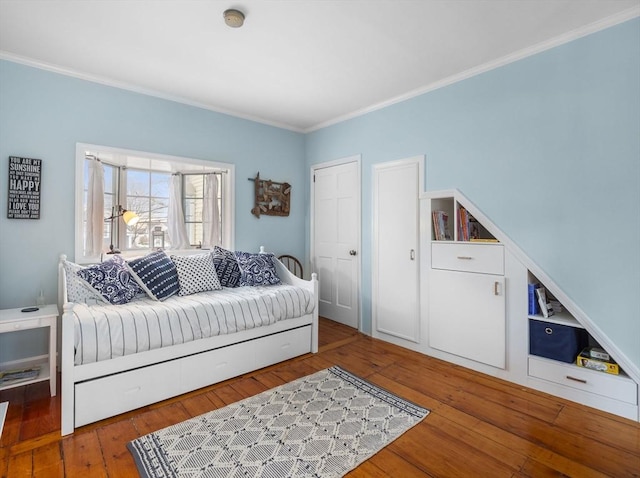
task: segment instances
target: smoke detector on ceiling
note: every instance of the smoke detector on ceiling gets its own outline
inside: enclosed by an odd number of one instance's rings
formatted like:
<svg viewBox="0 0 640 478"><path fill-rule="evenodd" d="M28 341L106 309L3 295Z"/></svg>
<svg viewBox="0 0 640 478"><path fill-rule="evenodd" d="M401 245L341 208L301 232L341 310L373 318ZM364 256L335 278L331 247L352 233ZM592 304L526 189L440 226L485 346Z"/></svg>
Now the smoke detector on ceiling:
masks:
<svg viewBox="0 0 640 478"><path fill-rule="evenodd" d="M234 9L228 9L223 14L225 22L227 25L233 28L238 28L242 26L244 22L245 16L241 11Z"/></svg>

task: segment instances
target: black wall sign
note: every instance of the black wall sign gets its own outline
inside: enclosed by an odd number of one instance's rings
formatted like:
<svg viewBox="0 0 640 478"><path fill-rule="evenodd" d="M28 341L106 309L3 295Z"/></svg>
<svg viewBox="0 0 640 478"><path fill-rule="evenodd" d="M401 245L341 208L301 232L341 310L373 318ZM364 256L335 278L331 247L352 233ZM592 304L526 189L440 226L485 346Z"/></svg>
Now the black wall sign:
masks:
<svg viewBox="0 0 640 478"><path fill-rule="evenodd" d="M29 158L15 157L9 157L7 218L14 219L40 219L40 202L41 182L42 160Z"/></svg>

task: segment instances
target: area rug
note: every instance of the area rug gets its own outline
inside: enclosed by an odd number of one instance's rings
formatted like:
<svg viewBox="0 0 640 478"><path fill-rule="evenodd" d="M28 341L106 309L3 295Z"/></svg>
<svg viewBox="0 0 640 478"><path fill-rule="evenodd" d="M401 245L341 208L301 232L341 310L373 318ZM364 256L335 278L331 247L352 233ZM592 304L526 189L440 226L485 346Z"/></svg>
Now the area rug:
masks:
<svg viewBox="0 0 640 478"><path fill-rule="evenodd" d="M429 410L398 397L338 367L334 366L235 403L138 438L127 445L135 460L140 474L143 478L176 477L340 477L370 457L426 417Z"/></svg>

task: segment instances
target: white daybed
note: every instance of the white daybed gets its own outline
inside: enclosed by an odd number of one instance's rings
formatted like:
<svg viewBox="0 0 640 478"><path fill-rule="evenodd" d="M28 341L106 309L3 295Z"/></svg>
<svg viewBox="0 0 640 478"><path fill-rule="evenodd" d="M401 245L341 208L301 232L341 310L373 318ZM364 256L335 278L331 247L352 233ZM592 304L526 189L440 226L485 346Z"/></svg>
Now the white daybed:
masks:
<svg viewBox="0 0 640 478"><path fill-rule="evenodd" d="M61 435L71 434L75 428L191 391L310 352L318 352L318 281L315 273L309 281L300 279L290 273L282 263L275 261L278 275L283 283L301 287L311 292L314 306L312 312L302 316L224 335L220 335L89 363L77 364L75 357L76 346L74 304L67 301L67 287L63 264L67 257L62 254L59 269L59 291L63 313L62 318L61 377L62 409Z"/></svg>

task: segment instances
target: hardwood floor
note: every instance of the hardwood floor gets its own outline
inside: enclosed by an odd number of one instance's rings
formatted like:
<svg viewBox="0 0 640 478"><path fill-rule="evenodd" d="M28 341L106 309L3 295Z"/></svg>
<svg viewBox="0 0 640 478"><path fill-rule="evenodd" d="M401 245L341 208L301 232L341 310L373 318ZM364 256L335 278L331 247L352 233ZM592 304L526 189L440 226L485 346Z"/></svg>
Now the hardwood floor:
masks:
<svg viewBox="0 0 640 478"><path fill-rule="evenodd" d="M10 405L0 445L0 475L4 477L123 477L138 476L133 460L125 445L136 437L250 396L278 385L336 364L376 384L432 410L426 419L350 473L347 477L553 477L640 477L640 424L502 381L367 337L339 324L322 319L320 326L320 351L169 400L78 429L72 436L60 437L60 397L49 398L47 382L0 392L0 402L9 401Z"/></svg>

